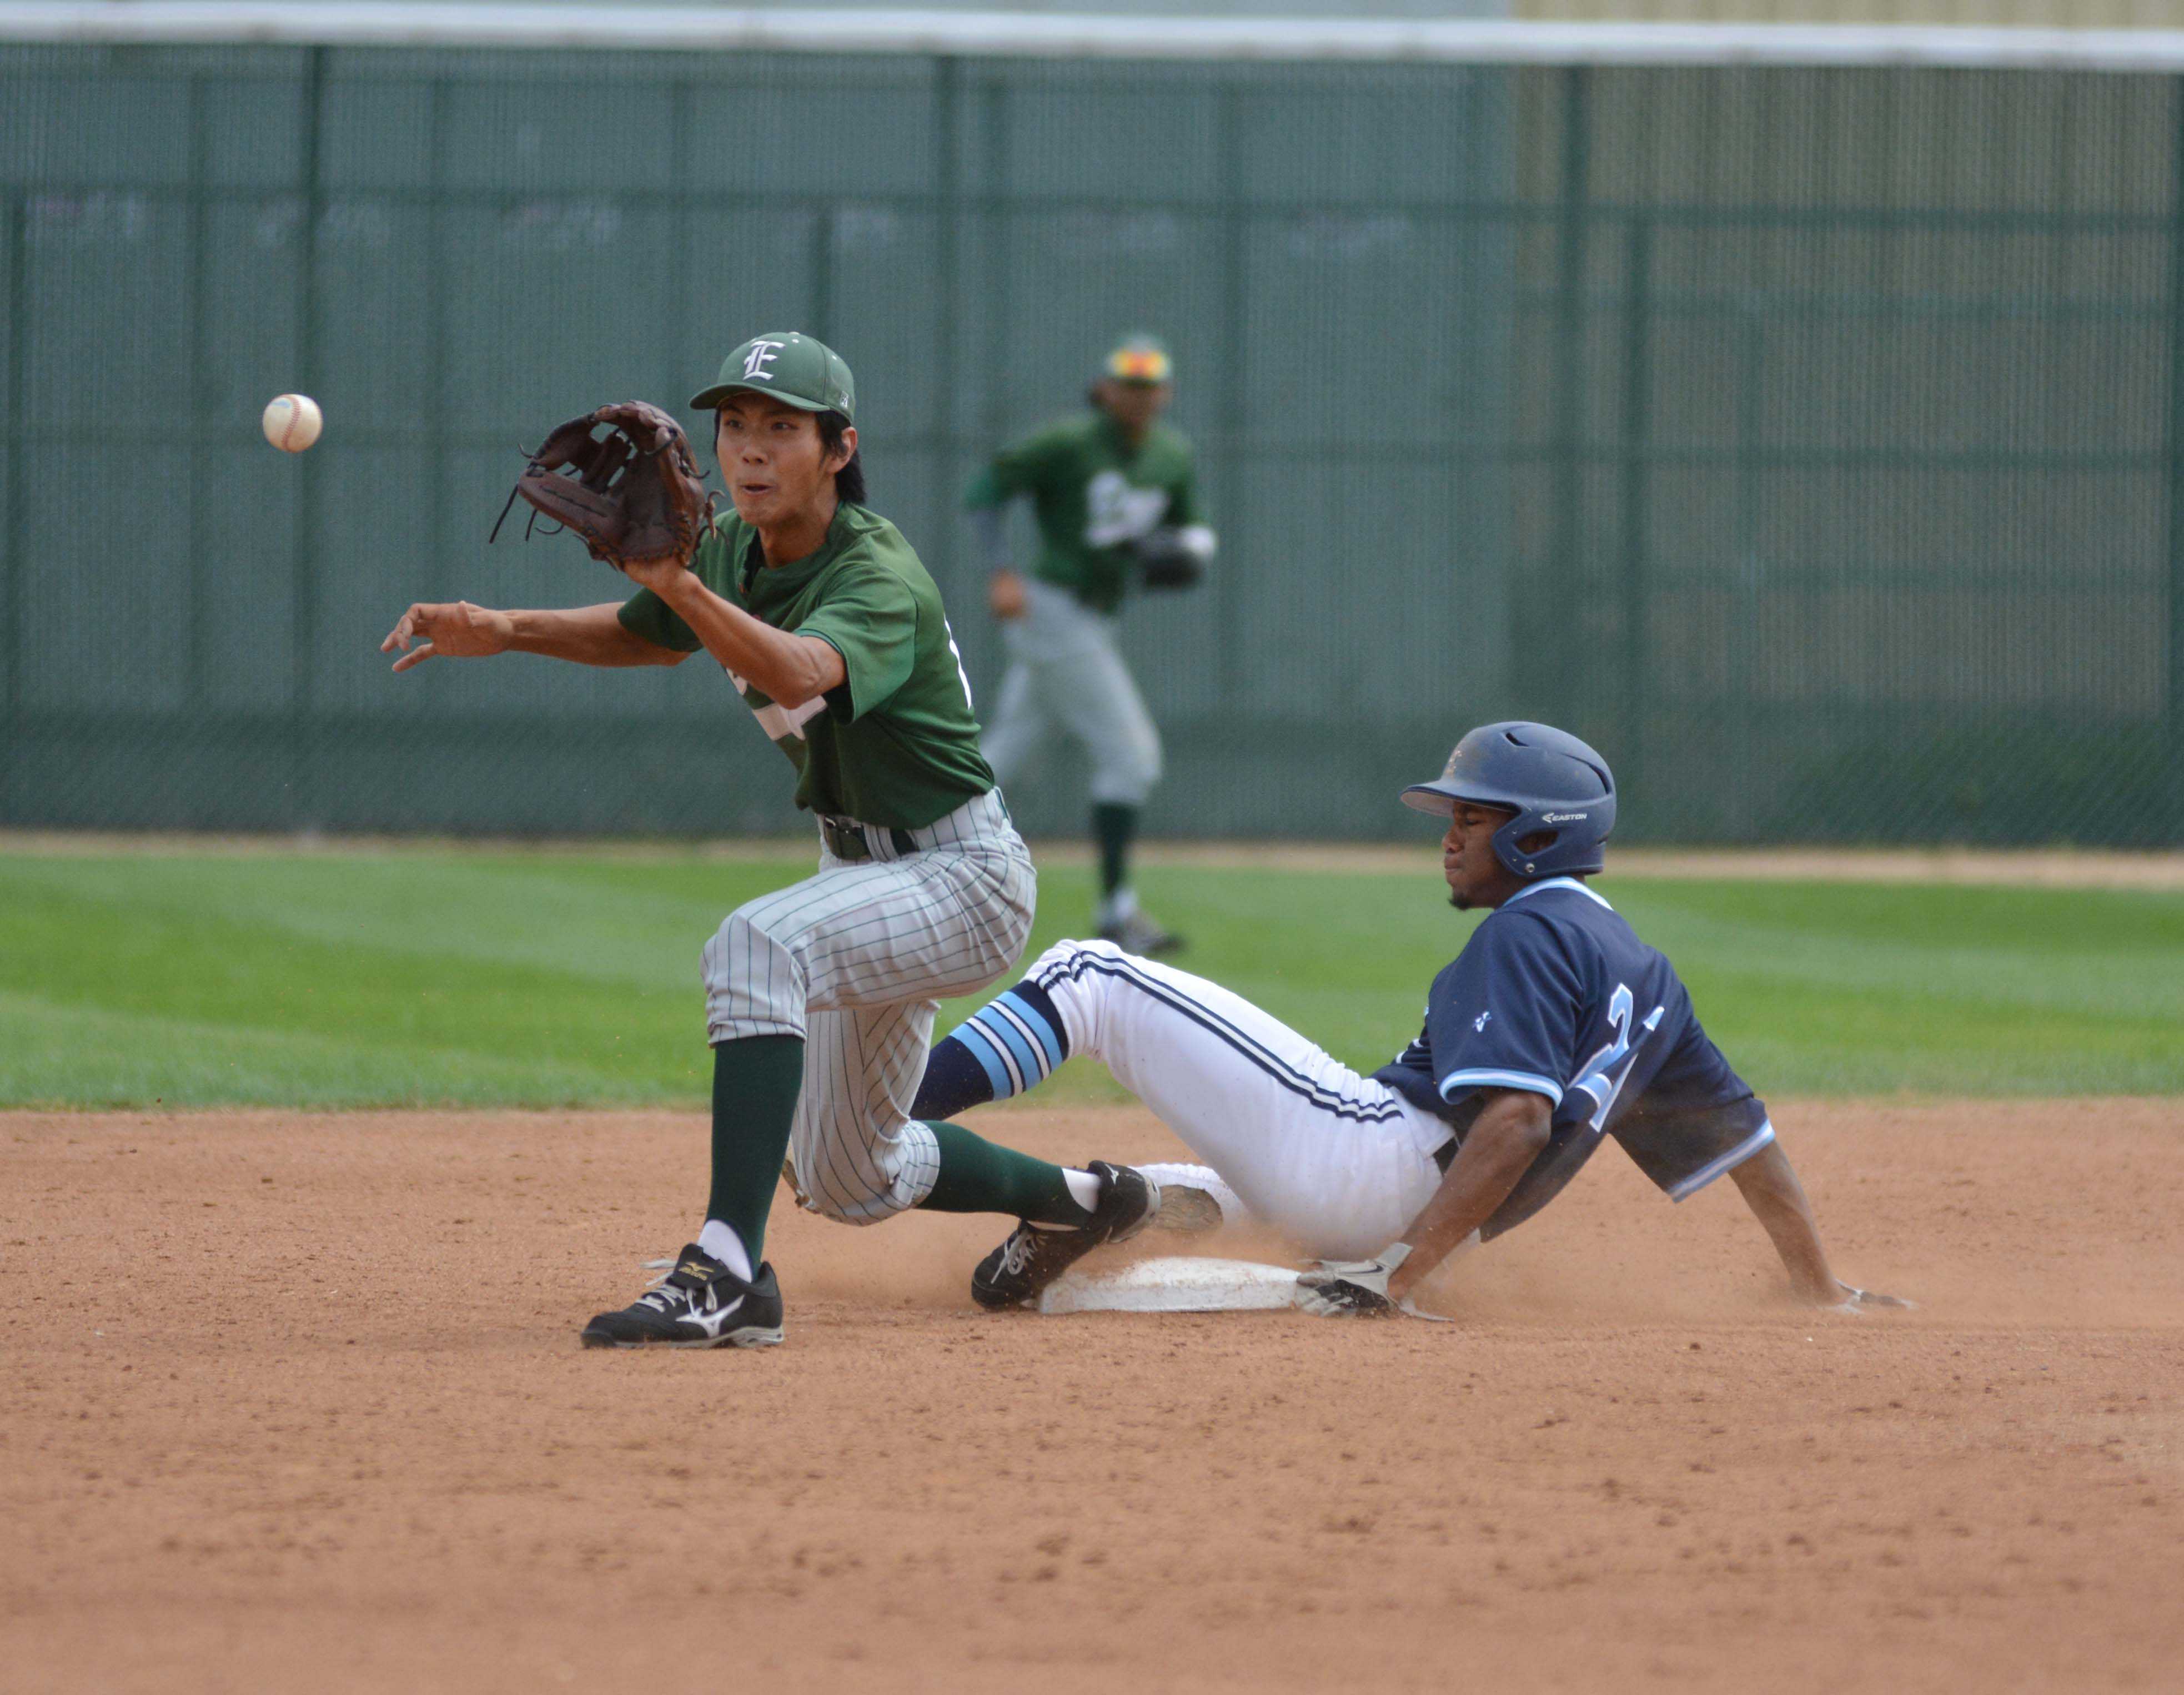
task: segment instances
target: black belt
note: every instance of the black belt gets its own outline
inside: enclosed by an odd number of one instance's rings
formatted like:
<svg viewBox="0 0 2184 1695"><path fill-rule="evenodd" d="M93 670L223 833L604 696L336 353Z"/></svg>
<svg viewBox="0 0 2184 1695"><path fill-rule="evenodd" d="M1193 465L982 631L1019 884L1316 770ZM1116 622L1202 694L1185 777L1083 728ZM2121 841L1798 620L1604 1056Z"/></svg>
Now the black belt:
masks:
<svg viewBox="0 0 2184 1695"><path fill-rule="evenodd" d="M818 819L824 842L833 856L846 862L861 862L872 857L865 826L855 820L821 815ZM898 827L889 828L889 840L900 856L920 851L911 832Z"/></svg>

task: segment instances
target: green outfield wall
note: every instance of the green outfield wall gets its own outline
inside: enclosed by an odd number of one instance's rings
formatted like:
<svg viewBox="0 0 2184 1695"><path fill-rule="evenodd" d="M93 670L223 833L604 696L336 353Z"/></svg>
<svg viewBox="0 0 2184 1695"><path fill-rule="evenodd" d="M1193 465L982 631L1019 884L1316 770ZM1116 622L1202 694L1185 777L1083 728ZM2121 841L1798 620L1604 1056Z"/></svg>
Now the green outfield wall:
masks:
<svg viewBox="0 0 2184 1695"><path fill-rule="evenodd" d="M2184 841L2184 108L2175 77L2062 71L1108 62L792 53L20 46L0 49L0 270L6 300L0 508L0 822L20 825L510 832L759 832L794 829L788 769L703 659L671 672L590 673L525 657L390 677L376 642L412 598L564 605L616 597L618 581L563 536L484 545L521 455L552 424L608 398L684 399L745 335L798 326L836 344L856 369L872 499L911 536L946 591L974 684L990 695L1000 663L957 492L987 451L1076 403L1099 350L1120 330L1166 336L1223 552L1209 586L1130 609L1127 645L1167 735L1171 772L1148 821L1164 834L1383 837L1417 828L1390 797L1482 717L1546 715L1594 739L1626 780L1626 836L1665 841ZM1066 749L1009 798L1031 829L1075 827L1084 773ZM259 436L263 402L291 389L323 402L326 440L292 458Z"/></svg>

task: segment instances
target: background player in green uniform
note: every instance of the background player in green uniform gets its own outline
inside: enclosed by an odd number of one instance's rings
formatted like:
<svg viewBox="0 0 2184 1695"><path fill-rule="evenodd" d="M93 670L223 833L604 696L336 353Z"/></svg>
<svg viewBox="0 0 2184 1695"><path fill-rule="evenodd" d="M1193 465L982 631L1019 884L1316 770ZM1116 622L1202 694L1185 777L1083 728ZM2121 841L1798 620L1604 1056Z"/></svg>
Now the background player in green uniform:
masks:
<svg viewBox="0 0 2184 1695"><path fill-rule="evenodd" d="M989 570L989 605L1001 623L1009 662L983 751L1001 782L1011 781L1057 726L1081 745L1092 762L1092 831L1100 852L1101 902L1095 920L1100 936L1141 955L1177 948L1180 941L1140 909L1129 881L1128 862L1141 809L1162 772L1161 739L1117 646L1116 613L1129 584L1137 551L1157 535L1205 562L1213 555L1216 537L1196 511L1191 447L1181 436L1157 421L1172 393L1170 357L1156 341L1133 336L1109 354L1086 414L1053 425L996 456L973 481L967 495ZM1006 504L1020 493L1031 496L1041 541L1028 575L1014 569L1006 549Z"/></svg>
<svg viewBox="0 0 2184 1695"><path fill-rule="evenodd" d="M936 586L900 531L865 505L849 367L821 342L785 332L746 342L691 404L715 415L716 451L734 506L703 535L694 555L625 562L639 590L627 601L564 611L495 611L465 603L412 605L382 645L406 649L397 671L432 657L527 652L604 666L675 664L701 647L715 659L798 772L797 803L818 815L823 846L817 874L733 912L704 950L709 1041L715 1049L711 1190L701 1231L651 1290L625 1310L599 1314L582 1332L587 1346L762 1346L783 1339L778 1281L760 1259L766 1220L785 1154L800 1198L814 1210L850 1223L873 1223L913 1206L1012 1214L1042 1227L1109 1242L1134 1233L1157 1211L1158 1192L1137 1171L1104 1164L1069 1171L907 1115L925 1065L939 998L976 990L1008 969L1029 935L1036 887L1032 865L978 749L971 698Z"/></svg>

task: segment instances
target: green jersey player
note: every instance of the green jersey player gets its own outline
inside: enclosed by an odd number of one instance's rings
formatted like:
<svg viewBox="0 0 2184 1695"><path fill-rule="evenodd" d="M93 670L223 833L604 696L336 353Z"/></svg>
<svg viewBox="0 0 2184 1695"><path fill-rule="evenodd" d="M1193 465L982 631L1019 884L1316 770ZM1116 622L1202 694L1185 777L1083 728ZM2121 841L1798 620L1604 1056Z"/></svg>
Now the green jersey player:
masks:
<svg viewBox="0 0 2184 1695"><path fill-rule="evenodd" d="M967 498L988 559L990 609L1001 623L1009 661L983 753L1004 783L1028 764L1051 729L1062 729L1090 759L1093 834L1099 848L1101 900L1096 920L1100 935L1143 955L1181 944L1139 908L1129 881L1128 857L1142 808L1162 771L1162 741L1117 645L1116 614L1135 571L1155 554L1190 561L1190 576L1212 556L1216 540L1197 512L1191 448L1183 437L1158 421L1172 394L1172 364L1166 349L1148 337L1129 337L1109 354L1085 414L1053 425L996 456L972 484ZM1014 569L1006 547L1006 504L1020 494L1032 498L1040 544L1028 575Z"/></svg>
<svg viewBox="0 0 2184 1695"><path fill-rule="evenodd" d="M586 1346L764 1346L783 1338L778 1281L761 1257L766 1220L783 1163L806 1206L847 1223L874 1223L909 1208L1024 1213L1067 1234L1105 1242L1134 1234L1157 1211L1157 1190L1128 1167L1067 1170L907 1115L926 1063L938 999L976 990L1009 968L1028 936L1036 889L1032 865L978 749L972 701L936 586L900 531L866 505L849 367L816 340L788 331L747 341L691 403L713 417L717 453L734 507L703 535L693 555L624 562L638 590L627 601L564 611L494 611L465 603L412 605L382 646L406 650L397 671L432 658L528 652L602 666L673 664L704 649L798 770L797 803L816 815L822 844L816 874L733 912L703 951L709 1041L714 1050L711 1187L702 1229L652 1289L627 1309L600 1314L582 1332Z"/></svg>

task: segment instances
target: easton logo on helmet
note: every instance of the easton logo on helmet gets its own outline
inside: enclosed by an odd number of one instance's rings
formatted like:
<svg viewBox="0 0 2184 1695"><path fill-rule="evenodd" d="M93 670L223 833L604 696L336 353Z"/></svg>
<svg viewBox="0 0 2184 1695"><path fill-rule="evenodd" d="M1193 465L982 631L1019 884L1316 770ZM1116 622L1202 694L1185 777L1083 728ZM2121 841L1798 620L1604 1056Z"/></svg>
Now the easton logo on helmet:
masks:
<svg viewBox="0 0 2184 1695"><path fill-rule="evenodd" d="M1548 812L1542 814L1542 822L1548 824L1583 821L1588 814L1582 813L1558 813Z"/></svg>

